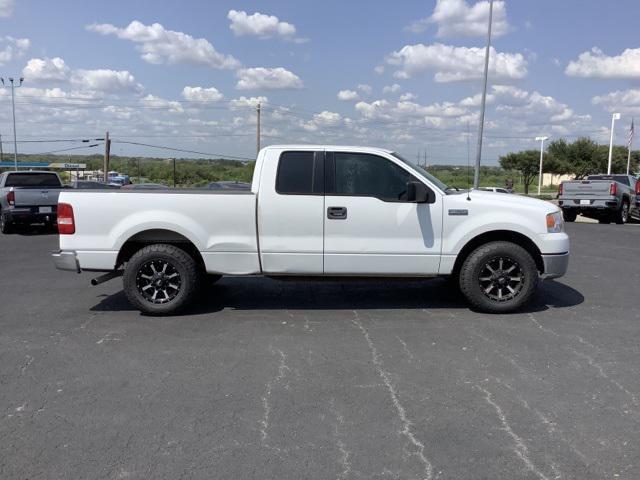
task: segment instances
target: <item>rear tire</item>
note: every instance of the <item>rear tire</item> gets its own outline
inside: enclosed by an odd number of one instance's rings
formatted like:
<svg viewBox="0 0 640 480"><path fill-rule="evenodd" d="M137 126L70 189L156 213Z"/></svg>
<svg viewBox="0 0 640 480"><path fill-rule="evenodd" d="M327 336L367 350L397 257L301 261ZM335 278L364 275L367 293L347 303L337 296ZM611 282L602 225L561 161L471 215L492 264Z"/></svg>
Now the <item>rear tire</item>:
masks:
<svg viewBox="0 0 640 480"><path fill-rule="evenodd" d="M564 221L567 222L573 222L575 221L577 217L577 213L575 210L563 209L562 212Z"/></svg>
<svg viewBox="0 0 640 480"><path fill-rule="evenodd" d="M499 241L482 245L472 252L464 261L460 271L459 282L461 291L473 308L486 313L508 313L519 309L529 302L537 290L539 275L534 259L525 249L511 242Z"/></svg>
<svg viewBox="0 0 640 480"><path fill-rule="evenodd" d="M133 255L126 265L123 277L124 292L131 304L143 313L149 315L160 316L176 314L186 307L198 292L200 274L196 261L185 251L173 245L165 244L155 244L144 247Z"/></svg>
<svg viewBox="0 0 640 480"><path fill-rule="evenodd" d="M629 204L626 200L624 201L623 201L619 210L615 213L614 218L616 224L624 224L628 222L629 216Z"/></svg>
<svg viewBox="0 0 640 480"><path fill-rule="evenodd" d="M4 234L10 234L14 232L13 224L6 220L6 217L0 211L0 231Z"/></svg>

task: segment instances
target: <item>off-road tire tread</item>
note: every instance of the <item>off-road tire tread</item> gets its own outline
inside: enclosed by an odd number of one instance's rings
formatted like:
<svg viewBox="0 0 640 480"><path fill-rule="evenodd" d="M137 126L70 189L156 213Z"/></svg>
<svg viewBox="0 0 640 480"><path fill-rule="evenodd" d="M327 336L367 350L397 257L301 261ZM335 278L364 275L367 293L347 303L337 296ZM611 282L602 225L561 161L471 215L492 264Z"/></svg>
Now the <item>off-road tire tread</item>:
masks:
<svg viewBox="0 0 640 480"><path fill-rule="evenodd" d="M525 249L514 243L506 241L495 241L482 245L472 252L464 261L459 274L459 286L463 295L474 309L486 313L508 313L518 310L527 304L536 293L539 280L538 270L534 260ZM501 253L511 256L525 269L525 273L528 280L520 294L512 300L502 303L493 302L482 294L478 286L475 269L479 267L485 257L491 255L496 255Z"/></svg>
<svg viewBox="0 0 640 480"><path fill-rule="evenodd" d="M143 313L148 315L159 316L173 315L183 310L197 294L202 284L200 270L196 262L188 253L174 245L166 244L153 244L144 247L136 252L127 263L123 277L124 292L130 303ZM169 303L155 305L146 301L139 295L136 285L136 275L140 264L155 258L167 255L177 268L182 269L182 295Z"/></svg>

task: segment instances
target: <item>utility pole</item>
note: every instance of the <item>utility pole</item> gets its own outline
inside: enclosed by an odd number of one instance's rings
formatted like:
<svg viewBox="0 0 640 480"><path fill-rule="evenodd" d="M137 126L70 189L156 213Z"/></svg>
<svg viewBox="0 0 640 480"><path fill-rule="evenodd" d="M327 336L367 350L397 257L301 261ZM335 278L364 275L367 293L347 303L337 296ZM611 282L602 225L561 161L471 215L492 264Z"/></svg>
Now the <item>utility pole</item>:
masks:
<svg viewBox="0 0 640 480"><path fill-rule="evenodd" d="M538 191L538 196L542 195L541 194L541 191L543 171L543 162L544 142L549 138L546 136L540 136L535 138L536 141L540 141L541 142L540 151L539 174Z"/></svg>
<svg viewBox="0 0 640 480"><path fill-rule="evenodd" d="M138 182L138 183L142 183L141 180L141 172L140 159L138 156L137 160Z"/></svg>
<svg viewBox="0 0 640 480"><path fill-rule="evenodd" d="M12 103L13 122L14 144L14 167L16 171L18 169L17 152L17 137L16 130L15 107L15 94L14 89L21 87L24 80L24 76L19 78L19 83L16 87L14 84L14 77L9 77L8 79L11 85ZM3 86L5 85L4 78L0 78L0 80Z"/></svg>
<svg viewBox="0 0 640 480"><path fill-rule="evenodd" d="M632 146L635 133L634 121L633 117L632 119L628 142L628 157L626 174L630 176L631 156ZM1 154L1 147L0 149L0 156Z"/></svg>
<svg viewBox="0 0 640 480"><path fill-rule="evenodd" d="M176 186L176 158L173 158L173 187L175 190Z"/></svg>
<svg viewBox="0 0 640 480"><path fill-rule="evenodd" d="M104 172L104 183L108 185L108 175L110 159L110 151L111 141L109 137L109 132L107 131L105 135L105 143L104 162L103 166Z"/></svg>
<svg viewBox="0 0 640 480"><path fill-rule="evenodd" d="M424 156L424 165L423 165L426 170L427 166L427 150L425 147Z"/></svg>
<svg viewBox="0 0 640 480"><path fill-rule="evenodd" d="M490 0L489 15L489 19L485 57L483 88L481 107L478 140L474 178L474 187L476 190L479 186L479 179L482 148L483 132L486 101L486 97L490 51L492 25L493 5L494 1Z"/></svg>
<svg viewBox="0 0 640 480"><path fill-rule="evenodd" d="M611 123L610 142L608 160L608 166L607 175L611 175L612 161L613 139L614 135L614 131L615 121L620 119L622 114L618 113L613 113Z"/></svg>
<svg viewBox="0 0 640 480"><path fill-rule="evenodd" d="M257 143L256 158L261 148L261 103L257 103Z"/></svg>
<svg viewBox="0 0 640 480"><path fill-rule="evenodd" d="M3 149L2 136L0 132L0 162L3 162L4 158L3 157Z"/></svg>

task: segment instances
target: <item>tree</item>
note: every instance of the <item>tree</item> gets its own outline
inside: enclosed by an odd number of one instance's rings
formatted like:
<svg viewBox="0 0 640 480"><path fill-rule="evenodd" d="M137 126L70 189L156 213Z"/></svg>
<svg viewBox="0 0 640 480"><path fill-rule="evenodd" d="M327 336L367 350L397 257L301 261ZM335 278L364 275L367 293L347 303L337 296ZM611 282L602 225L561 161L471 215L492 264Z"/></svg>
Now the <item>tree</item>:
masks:
<svg viewBox="0 0 640 480"><path fill-rule="evenodd" d="M506 170L513 170L518 171L522 175L524 186L524 193L529 194L529 187L537 175L539 171L540 152L537 150L526 150L524 151L510 153L499 158L499 162L502 168Z"/></svg>
<svg viewBox="0 0 640 480"><path fill-rule="evenodd" d="M545 163L545 171L561 174L568 174L575 175L575 178L580 179L592 174L607 173L609 145L599 145L588 137L582 137L571 143L561 139L550 142L548 147L549 161ZM612 173L626 173L627 149L622 146L614 146L612 157ZM633 162L634 154L632 160L632 170L634 166Z"/></svg>

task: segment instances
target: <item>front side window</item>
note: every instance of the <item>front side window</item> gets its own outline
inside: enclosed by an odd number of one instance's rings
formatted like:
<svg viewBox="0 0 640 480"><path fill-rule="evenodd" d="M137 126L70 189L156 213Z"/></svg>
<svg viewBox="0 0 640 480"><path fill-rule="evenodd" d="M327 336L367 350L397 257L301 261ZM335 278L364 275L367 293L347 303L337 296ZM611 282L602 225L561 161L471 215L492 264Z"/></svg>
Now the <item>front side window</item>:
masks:
<svg viewBox="0 0 640 480"><path fill-rule="evenodd" d="M416 179L409 173L389 160L375 155L355 153L344 153L336 152L334 156L335 162L335 194L349 196L365 196L374 197L384 201L405 201L407 193L407 183Z"/></svg>
<svg viewBox="0 0 640 480"><path fill-rule="evenodd" d="M276 190L278 194L321 195L324 193L324 157L323 152L305 151L291 151L282 153L279 160L276 184Z"/></svg>

